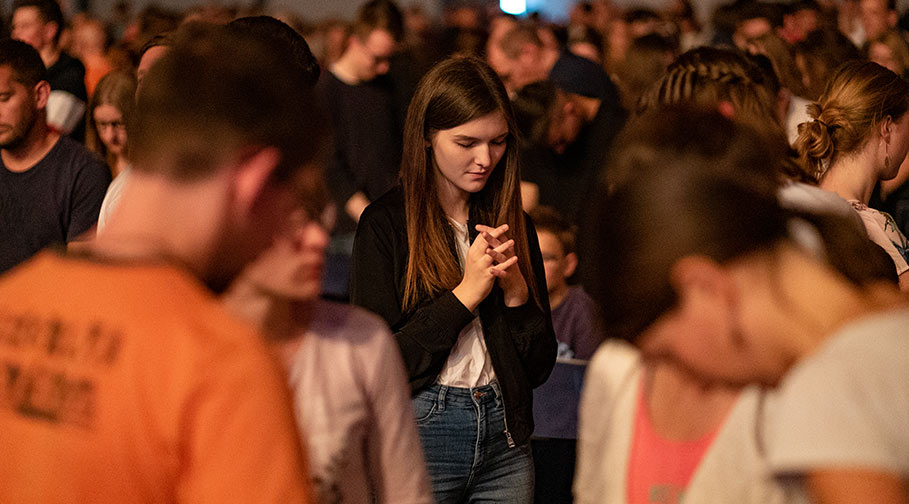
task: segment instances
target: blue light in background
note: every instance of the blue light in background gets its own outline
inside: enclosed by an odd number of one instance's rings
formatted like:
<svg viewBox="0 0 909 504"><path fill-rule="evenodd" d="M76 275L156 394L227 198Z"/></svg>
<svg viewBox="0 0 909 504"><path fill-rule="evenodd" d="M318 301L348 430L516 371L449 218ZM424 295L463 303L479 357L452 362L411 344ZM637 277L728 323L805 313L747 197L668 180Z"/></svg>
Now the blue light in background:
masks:
<svg viewBox="0 0 909 504"><path fill-rule="evenodd" d="M502 11L508 14L515 15L522 15L526 13L527 8L526 4L526 0L500 0L499 4Z"/></svg>

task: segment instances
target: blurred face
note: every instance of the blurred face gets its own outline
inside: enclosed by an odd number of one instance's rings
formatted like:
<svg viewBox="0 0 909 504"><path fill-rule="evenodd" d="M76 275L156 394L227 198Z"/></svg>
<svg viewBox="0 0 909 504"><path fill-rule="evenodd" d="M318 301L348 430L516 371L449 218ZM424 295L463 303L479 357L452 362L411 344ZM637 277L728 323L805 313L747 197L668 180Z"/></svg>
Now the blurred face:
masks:
<svg viewBox="0 0 909 504"><path fill-rule="evenodd" d="M547 145L555 152L561 154L577 139L584 124L584 120L579 110L564 93L559 92L551 114L552 114L547 132Z"/></svg>
<svg viewBox="0 0 909 504"><path fill-rule="evenodd" d="M12 18L12 38L19 40L28 44L39 51L45 47L52 40L48 40L48 31L45 23L41 16L38 8L29 6L16 9Z"/></svg>
<svg viewBox="0 0 909 504"><path fill-rule="evenodd" d="M766 269L748 269L740 264L720 266L707 259L694 259L701 262L699 272L679 273L676 288L679 300L675 307L661 316L643 332L637 343L646 359L669 361L708 381L737 385L756 383L773 386L779 382L797 358L776 345L772 339L780 311L790 313L791 307L781 307L779 288L774 282L778 280Z"/></svg>
<svg viewBox="0 0 909 504"><path fill-rule="evenodd" d="M812 9L803 9L794 13L792 17L792 26L794 31L798 34L799 40L803 39L809 33L815 31L818 27L818 12Z"/></svg>
<svg viewBox="0 0 909 504"><path fill-rule="evenodd" d="M31 131L37 121L38 115L35 91L15 80L12 69L8 66L0 66L0 148L11 149L19 146Z"/></svg>
<svg viewBox="0 0 909 504"><path fill-rule="evenodd" d="M93 112L93 120L98 134L108 153L118 156L124 155L127 143L127 137L126 126L124 122L122 113L115 106L108 104L103 104L96 107Z"/></svg>
<svg viewBox="0 0 909 504"><path fill-rule="evenodd" d="M860 4L861 14L861 21L866 35L866 39L870 40L876 38L886 32L891 26L890 20L891 14L887 7L886 0L862 0Z"/></svg>
<svg viewBox="0 0 909 504"><path fill-rule="evenodd" d="M270 295L297 300L313 300L319 297L326 251L329 241L329 236L326 228L317 217L311 217L301 210L292 213L287 225L278 235L273 244L260 255L244 272L243 278Z"/></svg>
<svg viewBox="0 0 909 504"><path fill-rule="evenodd" d="M900 66L894 57L893 52L888 45L878 42L870 44L869 51L869 59L873 62L878 64L892 71L898 75L902 75L904 69L899 67Z"/></svg>
<svg viewBox="0 0 909 504"><path fill-rule="evenodd" d="M377 29L369 33L365 40L361 39L355 35L351 37L351 43L357 51L357 61L358 77L361 82L368 82L380 75L386 74L390 67L390 59L393 55L396 47L396 42L389 32Z"/></svg>
<svg viewBox="0 0 909 504"><path fill-rule="evenodd" d="M456 193L466 198L470 194L482 190L493 170L504 155L509 131L503 113L496 111L452 128L435 132L430 141L439 190Z"/></svg>
<svg viewBox="0 0 909 504"><path fill-rule="evenodd" d="M494 71L498 74L500 78L509 90L514 90L510 83L510 63L500 45L501 41L508 32L515 26L515 22L509 18L501 17L497 17L492 20L489 35L486 46L486 54L487 62Z"/></svg>
<svg viewBox="0 0 909 504"><path fill-rule="evenodd" d="M542 65L542 48L531 43L526 43L521 49L517 57L509 60L509 72L510 82L514 89L520 89L525 86L534 82L548 79L547 70Z"/></svg>
<svg viewBox="0 0 909 504"><path fill-rule="evenodd" d="M488 65L494 70L505 85L507 89L512 90L516 89L511 85L511 63L499 45L490 41L487 45L486 57Z"/></svg>
<svg viewBox="0 0 909 504"><path fill-rule="evenodd" d="M735 45L742 50L748 50L748 42L772 31L772 27L768 20L764 18L755 18L746 20L740 24L733 37Z"/></svg>

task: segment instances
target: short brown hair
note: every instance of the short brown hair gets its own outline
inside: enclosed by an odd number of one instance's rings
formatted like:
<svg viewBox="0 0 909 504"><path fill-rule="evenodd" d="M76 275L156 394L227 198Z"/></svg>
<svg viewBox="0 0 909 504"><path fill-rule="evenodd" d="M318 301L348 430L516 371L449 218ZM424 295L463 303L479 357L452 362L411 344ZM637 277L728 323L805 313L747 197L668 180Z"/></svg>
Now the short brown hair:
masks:
<svg viewBox="0 0 909 504"><path fill-rule="evenodd" d="M176 34L174 45L149 72L138 94L136 119L130 132L131 156L136 170L156 172L176 180L193 180L209 176L220 163L244 149L259 147L276 147L283 157L273 176L275 182L285 182L295 175L299 168L313 161L322 150L324 129L311 94L299 84L293 65L285 61L288 57L274 47L245 35L230 32L225 27L186 25Z"/></svg>
<svg viewBox="0 0 909 504"><path fill-rule="evenodd" d="M48 80L46 68L37 50L25 42L7 38L0 40L0 66L8 66L12 71L13 79L28 88L32 88L40 82Z"/></svg>
<svg viewBox="0 0 909 504"><path fill-rule="evenodd" d="M388 32L396 42L403 38L403 16L395 3L389 0L371 0L360 7L355 20L351 28L351 33L362 40L366 39L370 33L376 30L382 30Z"/></svg>
<svg viewBox="0 0 909 504"><path fill-rule="evenodd" d="M537 232L547 232L553 234L561 244L563 251L565 255L576 252L577 231L577 226L571 223L554 208L547 206L539 206L532 211L530 215Z"/></svg>
<svg viewBox="0 0 909 504"><path fill-rule="evenodd" d="M504 53L509 59L513 59L517 58L523 45L529 43L540 47L544 46L539 36L536 25L524 23L525 24L519 24L508 31L502 38L500 42L500 47Z"/></svg>
<svg viewBox="0 0 909 504"><path fill-rule="evenodd" d="M11 12L15 13L15 11L21 8L33 7L37 9L42 20L45 24L53 22L57 25L57 30L54 37L54 45L58 43L61 35L65 27L65 21L63 13L59 3L55 0L16 0L13 4Z"/></svg>

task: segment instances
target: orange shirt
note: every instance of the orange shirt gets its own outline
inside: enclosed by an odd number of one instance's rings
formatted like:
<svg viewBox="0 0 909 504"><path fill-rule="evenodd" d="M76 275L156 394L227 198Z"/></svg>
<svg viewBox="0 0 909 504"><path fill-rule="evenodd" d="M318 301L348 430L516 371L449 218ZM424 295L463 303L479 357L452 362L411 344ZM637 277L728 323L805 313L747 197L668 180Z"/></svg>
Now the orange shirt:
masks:
<svg viewBox="0 0 909 504"><path fill-rule="evenodd" d="M655 431L651 423L646 399L642 386L638 393L629 461L627 487L629 504L678 504L682 499L686 488L705 453L715 439L718 428L699 439L687 441L676 441L664 438Z"/></svg>
<svg viewBox="0 0 909 504"><path fill-rule="evenodd" d="M114 264L45 252L0 279L0 502L21 503L91 502L197 503L310 502L310 491L284 379L259 335L225 313L211 293L187 272L166 264Z"/></svg>

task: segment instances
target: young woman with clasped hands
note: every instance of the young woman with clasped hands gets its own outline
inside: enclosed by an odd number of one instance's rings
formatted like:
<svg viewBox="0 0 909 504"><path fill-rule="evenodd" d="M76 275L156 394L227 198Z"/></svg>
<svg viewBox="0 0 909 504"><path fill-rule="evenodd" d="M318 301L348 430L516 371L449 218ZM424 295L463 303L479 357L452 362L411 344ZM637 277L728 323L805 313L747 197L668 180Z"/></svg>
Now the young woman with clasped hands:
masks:
<svg viewBox="0 0 909 504"><path fill-rule="evenodd" d="M531 503L533 492L533 469L528 440L533 429L531 389L546 381L556 358L556 342L552 329L542 260L533 226L522 210L512 110L502 82L486 64L475 58L453 58L438 64L423 78L409 108L405 129L400 185L368 207L360 220L353 253L352 301L382 316L392 328L402 353L412 389L414 411L437 503L456 503L482 499L490 502Z"/></svg>

